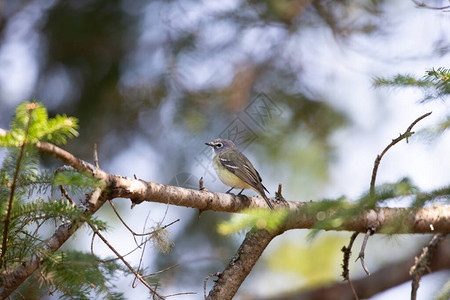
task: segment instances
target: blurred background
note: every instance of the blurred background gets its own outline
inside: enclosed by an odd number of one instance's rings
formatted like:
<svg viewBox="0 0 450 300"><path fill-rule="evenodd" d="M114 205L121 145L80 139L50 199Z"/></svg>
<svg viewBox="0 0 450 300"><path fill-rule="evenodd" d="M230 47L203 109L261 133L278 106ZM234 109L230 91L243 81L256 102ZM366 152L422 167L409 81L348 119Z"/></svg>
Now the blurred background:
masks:
<svg viewBox="0 0 450 300"><path fill-rule="evenodd" d="M112 0L69 1L51 0L7 0L0 3L0 128L8 128L16 106L23 101L35 99L44 103L51 115L66 114L80 119L80 136L63 147L79 157L92 162L94 145L98 144L100 166L108 172L166 184L197 188L199 178L204 176L206 188L224 193L228 188L218 181L210 164L211 152L204 143L219 136L232 138L255 165L273 197L278 184L282 182L284 198L294 201L310 201L345 196L355 199L368 190L374 158L416 118L431 110L433 114L418 124L417 129L435 124L450 112L449 105L442 99L423 102L424 94L418 89L374 89L374 77L413 74L420 78L432 67L448 67L450 60L450 12L419 8L411 1L274 1L168 1ZM204 212L199 219L197 210L144 202L131 210L129 199L115 199L115 203L126 222L136 231L182 219L168 228L172 245L171 252L162 253L155 247L146 247L144 263L149 274L175 264L180 266L162 274L160 284L163 293L194 292L199 294L179 296L183 299L202 299L204 278L209 274L222 271L244 237L244 233L225 237L217 233L217 223L230 218L229 214ZM340 281L341 247L347 243L351 233L323 232L310 242L307 230L295 230L275 238L241 288L236 299L273 296ZM395 146L382 161L378 175L378 183L392 182L406 176L425 191L448 184L450 138L445 134L432 142L414 137ZM366 254L366 263L371 271L417 253L430 236L377 236L370 238ZM107 235L110 242L124 254L134 247L134 242L107 205L98 214L112 226ZM429 299L439 291L450 276L449 270L425 277L419 291L419 299ZM118 288L130 299L143 299L149 294L142 286L132 289L132 277L117 279ZM90 251L90 230L80 230L64 247ZM373 297L373 299L409 299L410 284L404 284ZM365 276L359 262L351 265L352 278ZM112 255L108 249L96 243L96 253L103 257ZM53 168L60 165L58 161L43 156L44 165ZM433 6L449 5L447 1L428 1ZM128 258L137 265L139 253ZM393 206L408 206L406 201L389 204ZM360 249L360 239L353 249Z"/></svg>

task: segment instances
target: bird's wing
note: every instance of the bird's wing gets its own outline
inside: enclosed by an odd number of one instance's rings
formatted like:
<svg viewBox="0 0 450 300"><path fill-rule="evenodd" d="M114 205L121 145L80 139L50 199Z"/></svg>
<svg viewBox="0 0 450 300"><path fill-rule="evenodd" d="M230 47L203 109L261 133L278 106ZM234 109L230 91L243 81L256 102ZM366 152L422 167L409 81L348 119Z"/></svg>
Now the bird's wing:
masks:
<svg viewBox="0 0 450 300"><path fill-rule="evenodd" d="M262 184L262 180L259 174L245 155L236 150L230 150L222 152L219 156L219 161L223 167L237 176L245 182L253 187L262 193L264 193L264 190L268 191Z"/></svg>
<svg viewBox="0 0 450 300"><path fill-rule="evenodd" d="M259 179L260 183L264 190L268 192L270 195L270 193L267 189L262 183L262 179L257 170L255 169L254 169Z"/></svg>

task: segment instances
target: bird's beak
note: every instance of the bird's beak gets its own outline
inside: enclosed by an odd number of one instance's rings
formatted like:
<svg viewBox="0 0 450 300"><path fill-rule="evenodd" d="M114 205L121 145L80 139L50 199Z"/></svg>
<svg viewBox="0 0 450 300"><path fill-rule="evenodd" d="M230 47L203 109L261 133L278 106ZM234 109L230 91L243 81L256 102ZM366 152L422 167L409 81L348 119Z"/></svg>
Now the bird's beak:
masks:
<svg viewBox="0 0 450 300"><path fill-rule="evenodd" d="M214 143L212 142L207 142L204 144L212 147L214 146Z"/></svg>

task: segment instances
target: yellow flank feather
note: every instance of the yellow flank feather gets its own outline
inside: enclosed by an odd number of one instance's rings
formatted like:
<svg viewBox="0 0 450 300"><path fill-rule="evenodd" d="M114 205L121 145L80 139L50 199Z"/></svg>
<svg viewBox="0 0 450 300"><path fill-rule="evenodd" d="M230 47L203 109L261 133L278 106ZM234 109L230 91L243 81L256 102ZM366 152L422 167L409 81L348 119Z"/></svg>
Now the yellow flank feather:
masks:
<svg viewBox="0 0 450 300"><path fill-rule="evenodd" d="M237 176L223 167L219 160L219 158L217 155L214 159L214 167L217 172L219 178L224 184L237 189L242 189L253 188Z"/></svg>

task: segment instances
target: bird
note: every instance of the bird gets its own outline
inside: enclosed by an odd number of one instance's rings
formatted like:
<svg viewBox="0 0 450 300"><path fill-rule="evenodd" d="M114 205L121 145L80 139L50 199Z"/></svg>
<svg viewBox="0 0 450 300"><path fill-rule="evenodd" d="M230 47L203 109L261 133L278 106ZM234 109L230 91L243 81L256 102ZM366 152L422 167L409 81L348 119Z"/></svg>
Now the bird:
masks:
<svg viewBox="0 0 450 300"><path fill-rule="evenodd" d="M258 172L246 156L239 151L234 143L230 140L222 138L218 138L214 140L215 141L204 143L212 148L213 154L213 162L215 170L220 180L226 185L232 187L226 192L228 193L234 189L243 189L237 194L240 195L244 189L251 188L263 197L270 209L273 210L274 208L272 204L266 195L265 191L269 192L262 183L262 180Z"/></svg>

